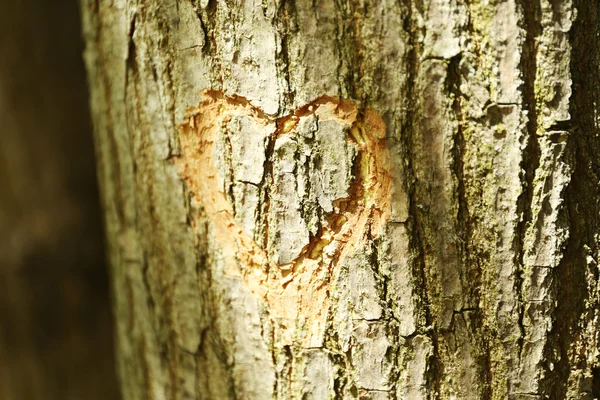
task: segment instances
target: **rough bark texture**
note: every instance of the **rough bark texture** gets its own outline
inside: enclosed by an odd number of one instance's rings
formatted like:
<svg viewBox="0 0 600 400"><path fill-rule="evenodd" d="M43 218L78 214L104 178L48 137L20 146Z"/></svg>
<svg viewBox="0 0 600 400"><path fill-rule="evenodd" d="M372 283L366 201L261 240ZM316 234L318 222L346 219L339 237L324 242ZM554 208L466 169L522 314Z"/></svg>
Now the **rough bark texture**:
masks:
<svg viewBox="0 0 600 400"><path fill-rule="evenodd" d="M82 0L91 100L114 283L122 389L126 399L400 399L589 399L600 395L598 339L598 233L599 85L598 40L600 5L588 0L424 1L190 1Z"/></svg>
<svg viewBox="0 0 600 400"><path fill-rule="evenodd" d="M48 2L43 0L0 1L0 400L90 400L119 399L113 356L113 328L110 311L108 276L104 255L101 211L99 206L84 67L80 53L82 49L77 1Z"/></svg>

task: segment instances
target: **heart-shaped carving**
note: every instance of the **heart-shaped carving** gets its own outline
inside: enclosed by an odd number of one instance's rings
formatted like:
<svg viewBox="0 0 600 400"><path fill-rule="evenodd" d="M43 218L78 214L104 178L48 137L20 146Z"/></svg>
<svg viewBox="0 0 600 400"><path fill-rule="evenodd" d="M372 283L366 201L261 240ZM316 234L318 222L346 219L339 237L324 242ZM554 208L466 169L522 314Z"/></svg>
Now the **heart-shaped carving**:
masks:
<svg viewBox="0 0 600 400"><path fill-rule="evenodd" d="M205 91L200 105L189 111L181 128L180 140L182 155L176 162L196 202L202 206L206 218L211 221L214 250L222 256L224 269L230 275L243 275L250 289L266 298L271 306L271 312L289 319L300 313L308 314L307 308L322 307L327 300L327 285L340 262L364 243L367 235L378 236L389 217L390 176L388 165L389 159L385 141L385 126L381 118L371 109L361 110L351 102L323 96L284 117L272 118L240 96L229 97L218 91ZM289 307L282 307L283 291L287 297L293 294L298 306L290 313Z"/></svg>

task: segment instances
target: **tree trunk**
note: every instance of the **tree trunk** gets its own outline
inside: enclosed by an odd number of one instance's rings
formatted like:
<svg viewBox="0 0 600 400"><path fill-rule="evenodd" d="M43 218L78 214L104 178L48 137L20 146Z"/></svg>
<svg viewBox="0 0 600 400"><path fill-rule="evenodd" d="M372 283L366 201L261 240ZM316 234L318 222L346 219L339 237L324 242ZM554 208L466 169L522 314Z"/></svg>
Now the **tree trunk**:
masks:
<svg viewBox="0 0 600 400"><path fill-rule="evenodd" d="M599 136L599 3L585 0L427 1L189 1L82 0L87 65L116 305L120 372L125 399L563 399L591 399L600 395L598 332Z"/></svg>

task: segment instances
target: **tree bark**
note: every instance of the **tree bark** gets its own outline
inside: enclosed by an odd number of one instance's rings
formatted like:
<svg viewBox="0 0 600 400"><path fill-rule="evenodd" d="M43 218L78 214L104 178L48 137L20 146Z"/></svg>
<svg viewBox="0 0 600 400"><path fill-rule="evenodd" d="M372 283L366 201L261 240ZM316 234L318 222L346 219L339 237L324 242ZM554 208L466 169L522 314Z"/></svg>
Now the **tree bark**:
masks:
<svg viewBox="0 0 600 400"><path fill-rule="evenodd" d="M426 1L189 1L82 0L86 59L115 294L120 375L125 399L400 399L591 399L600 395L598 346L599 120L598 36L600 5L586 0Z"/></svg>

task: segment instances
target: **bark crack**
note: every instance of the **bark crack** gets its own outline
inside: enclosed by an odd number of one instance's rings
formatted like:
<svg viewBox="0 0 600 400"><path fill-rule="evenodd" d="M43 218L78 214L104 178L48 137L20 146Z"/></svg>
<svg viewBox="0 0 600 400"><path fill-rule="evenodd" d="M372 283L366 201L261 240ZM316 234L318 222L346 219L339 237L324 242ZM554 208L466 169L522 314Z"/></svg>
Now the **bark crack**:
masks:
<svg viewBox="0 0 600 400"><path fill-rule="evenodd" d="M541 33L541 25L539 19L541 9L540 0L520 0L524 15L523 25L526 32L521 67L524 82L523 89L523 103L528 114L527 130L528 135L526 148L523 152L522 167L524 171L523 190L517 201L518 212L521 216L515 237L516 272L515 279L515 290L519 304L518 323L521 334L517 342L519 358L518 363L520 369L526 330L524 325L525 303L523 296L525 244L525 239L529 226L533 220L533 207L534 182L537 170L540 164L541 151L538 139L538 119L537 102L535 92L535 84L537 73L537 38Z"/></svg>

